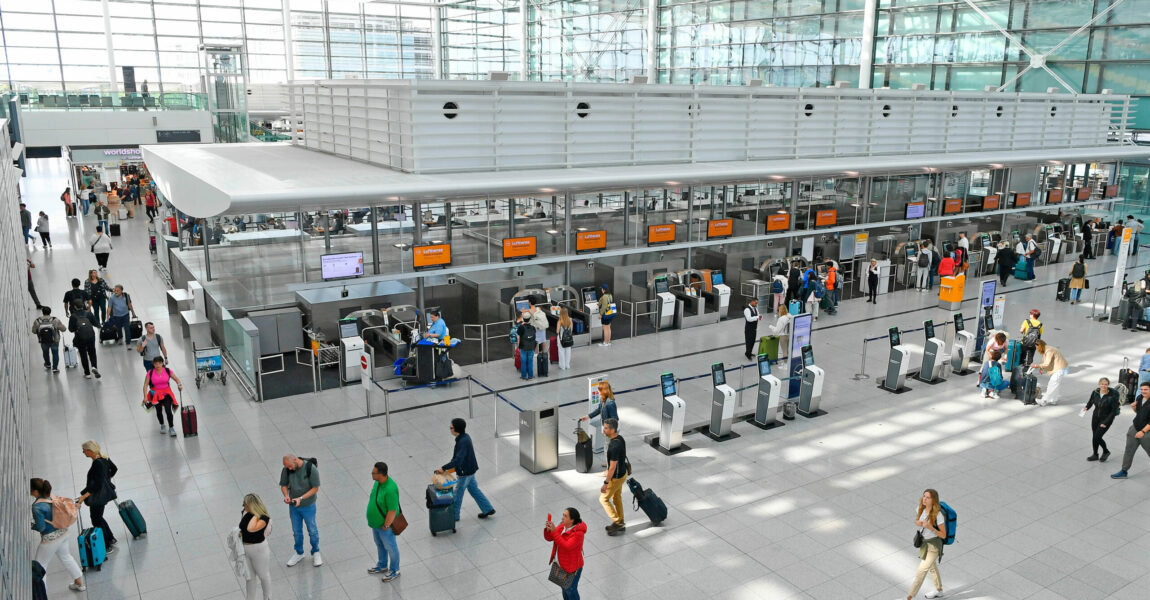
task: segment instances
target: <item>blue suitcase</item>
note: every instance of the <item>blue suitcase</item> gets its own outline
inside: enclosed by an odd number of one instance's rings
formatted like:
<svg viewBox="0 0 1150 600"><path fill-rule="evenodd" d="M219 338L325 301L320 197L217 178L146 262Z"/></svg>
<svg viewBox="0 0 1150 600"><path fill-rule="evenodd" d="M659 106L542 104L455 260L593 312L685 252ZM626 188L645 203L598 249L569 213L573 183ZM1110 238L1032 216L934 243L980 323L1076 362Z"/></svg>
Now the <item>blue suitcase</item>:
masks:
<svg viewBox="0 0 1150 600"><path fill-rule="evenodd" d="M96 527L82 528L78 538L79 553L82 570L93 568L98 571L102 570L102 565L107 559L106 545L102 529Z"/></svg>
<svg viewBox="0 0 1150 600"><path fill-rule="evenodd" d="M456 532L454 516L454 489L438 489L433 485L428 485L426 492L426 501L429 512L429 528L432 535L447 531Z"/></svg>
<svg viewBox="0 0 1150 600"><path fill-rule="evenodd" d="M1009 371L1013 371L1015 367L1019 364L1021 353L1021 346L1019 340L1009 340L1007 344L1006 363L1005 370Z"/></svg>
<svg viewBox="0 0 1150 600"><path fill-rule="evenodd" d="M792 316L799 315L802 311L802 303L797 300L792 300L788 305L788 311Z"/></svg>
<svg viewBox="0 0 1150 600"><path fill-rule="evenodd" d="M653 525L659 525L667 518L668 514L667 508L664 502L650 489L644 489L639 482L632 477L627 480L627 484L633 495L633 501L636 508L642 510L650 520Z"/></svg>
<svg viewBox="0 0 1150 600"><path fill-rule="evenodd" d="M118 511L128 530L134 539L138 539L141 535L145 535L147 532L146 522L132 500L126 500L117 504Z"/></svg>

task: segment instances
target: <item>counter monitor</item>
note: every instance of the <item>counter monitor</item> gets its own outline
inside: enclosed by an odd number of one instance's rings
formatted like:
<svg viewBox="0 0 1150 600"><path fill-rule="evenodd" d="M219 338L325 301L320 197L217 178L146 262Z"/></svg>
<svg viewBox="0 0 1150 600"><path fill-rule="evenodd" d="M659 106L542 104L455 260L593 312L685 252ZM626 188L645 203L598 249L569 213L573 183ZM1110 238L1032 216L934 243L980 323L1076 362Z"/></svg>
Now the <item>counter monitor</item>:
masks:
<svg viewBox="0 0 1150 600"><path fill-rule="evenodd" d="M584 304L590 303L594 303L598 301L595 290L592 288L587 288L582 290Z"/></svg>
<svg viewBox="0 0 1150 600"><path fill-rule="evenodd" d="M891 347L895 347L901 345L900 338L900 333L897 327L891 327L888 333Z"/></svg>
<svg viewBox="0 0 1150 600"><path fill-rule="evenodd" d="M660 277L655 279L654 284L655 288L655 292L658 294L665 293L669 291L669 283L667 277Z"/></svg>
<svg viewBox="0 0 1150 600"><path fill-rule="evenodd" d="M954 316L954 324L956 333L960 332L964 330L964 316L960 313L956 313Z"/></svg>
<svg viewBox="0 0 1150 600"><path fill-rule="evenodd" d="M514 301L514 306L517 314L520 314L524 311L529 310L530 306L530 301L527 299L519 299Z"/></svg>
<svg viewBox="0 0 1150 600"><path fill-rule="evenodd" d="M711 281L712 285L719 285L723 284L723 274L719 271L712 271L711 276Z"/></svg>
<svg viewBox="0 0 1150 600"><path fill-rule="evenodd" d="M765 354L760 354L758 357L758 370L761 377L766 376L771 374L771 364L769 360Z"/></svg>
<svg viewBox="0 0 1150 600"><path fill-rule="evenodd" d="M723 363L714 363L711 367L711 371L713 383L714 386L717 387L726 383Z"/></svg>
<svg viewBox="0 0 1150 600"><path fill-rule="evenodd" d="M935 337L935 328L932 320L924 320L924 326L925 336L927 339L931 339Z"/></svg>
<svg viewBox="0 0 1150 600"><path fill-rule="evenodd" d="M905 219L915 219L924 217L926 206L924 202L907 203L905 214Z"/></svg>
<svg viewBox="0 0 1150 600"><path fill-rule="evenodd" d="M339 322L340 339L355 337L359 335L358 324L358 319L346 319Z"/></svg>
<svg viewBox="0 0 1150 600"><path fill-rule="evenodd" d="M661 375L661 386L663 397L676 396L676 383L673 374L669 373L665 373Z"/></svg>
<svg viewBox="0 0 1150 600"><path fill-rule="evenodd" d="M351 252L353 253L327 254L321 256L321 276L323 280L328 280L358 277L364 274L363 252Z"/></svg>
<svg viewBox="0 0 1150 600"><path fill-rule="evenodd" d="M811 345L807 345L802 347L801 351L802 361L804 368L814 366L815 362L813 356L813 349Z"/></svg>

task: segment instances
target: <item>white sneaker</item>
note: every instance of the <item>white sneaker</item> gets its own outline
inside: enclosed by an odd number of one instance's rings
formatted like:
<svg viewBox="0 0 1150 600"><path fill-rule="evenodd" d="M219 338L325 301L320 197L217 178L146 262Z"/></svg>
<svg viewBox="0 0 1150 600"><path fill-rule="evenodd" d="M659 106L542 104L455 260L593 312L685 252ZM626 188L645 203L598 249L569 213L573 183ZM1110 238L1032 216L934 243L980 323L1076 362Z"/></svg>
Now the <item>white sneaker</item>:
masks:
<svg viewBox="0 0 1150 600"><path fill-rule="evenodd" d="M313 566L316 567L322 566L323 560L319 552L315 552L312 556L313 562Z"/></svg>
<svg viewBox="0 0 1150 600"><path fill-rule="evenodd" d="M70 583L68 586L69 590L80 592L86 591L86 586L82 584L78 585L74 583Z"/></svg>
<svg viewBox="0 0 1150 600"><path fill-rule="evenodd" d="M933 591L928 591L925 595L926 598L940 598L944 596L943 591L939 590L931 590Z"/></svg>
<svg viewBox="0 0 1150 600"><path fill-rule="evenodd" d="M169 428L169 435L173 437L177 436L177 433L174 427L174 426Z"/></svg>
<svg viewBox="0 0 1150 600"><path fill-rule="evenodd" d="M161 424L160 427L160 433L163 434L167 433L167 428L165 425Z"/></svg>
<svg viewBox="0 0 1150 600"><path fill-rule="evenodd" d="M287 561L286 566L288 567L292 567L296 565L303 560L304 556L303 554L295 554Z"/></svg>

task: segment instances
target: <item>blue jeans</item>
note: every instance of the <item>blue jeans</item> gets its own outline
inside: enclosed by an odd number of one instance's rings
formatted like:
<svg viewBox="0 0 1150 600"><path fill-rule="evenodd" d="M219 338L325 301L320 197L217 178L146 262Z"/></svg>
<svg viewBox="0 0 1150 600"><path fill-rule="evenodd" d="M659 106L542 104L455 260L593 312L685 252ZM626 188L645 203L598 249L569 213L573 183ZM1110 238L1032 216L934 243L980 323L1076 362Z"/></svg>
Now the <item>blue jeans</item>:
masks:
<svg viewBox="0 0 1150 600"><path fill-rule="evenodd" d="M109 222L106 217L98 220L98 226L102 227L102 232L106 234L110 235L109 228Z"/></svg>
<svg viewBox="0 0 1150 600"><path fill-rule="evenodd" d="M840 290L837 288L829 291L829 295L831 296L831 302L833 307L837 309L839 302Z"/></svg>
<svg viewBox="0 0 1150 600"><path fill-rule="evenodd" d="M42 350L45 367L50 364L53 369L58 368L59 360L59 347L58 343L40 343ZM52 360L48 360L50 356Z"/></svg>
<svg viewBox="0 0 1150 600"><path fill-rule="evenodd" d="M105 324L112 323L112 328L118 328L123 330L123 336L126 345L130 345L130 314L127 314L119 316L110 316L105 322Z"/></svg>
<svg viewBox="0 0 1150 600"><path fill-rule="evenodd" d="M373 537L377 550L378 557L376 567L378 569L387 569L394 573L400 572L400 556L397 545L395 536L390 528L376 528L372 529Z"/></svg>
<svg viewBox="0 0 1150 600"><path fill-rule="evenodd" d="M933 289L935 274L933 271L928 271L927 282L927 289L931 290Z"/></svg>
<svg viewBox="0 0 1150 600"><path fill-rule="evenodd" d="M522 378L530 378L534 377L534 358L535 352L531 350L524 350L520 349L521 361L521 365L520 369Z"/></svg>
<svg viewBox="0 0 1150 600"><path fill-rule="evenodd" d="M311 550L312 554L319 552L319 537L316 522L316 504L309 505L311 506L297 507L293 505L289 506L289 515L292 526L294 538L294 549L296 554L303 555L303 531L302 525L306 523L308 533L311 543Z"/></svg>
<svg viewBox="0 0 1150 600"><path fill-rule="evenodd" d="M562 596L563 600L579 600L580 598L578 591L578 585L583 568L582 567L575 572L571 586L567 589L562 591Z"/></svg>
<svg viewBox="0 0 1150 600"><path fill-rule="evenodd" d="M479 507L481 513L489 513L493 508L489 501L479 488L474 475L468 476L459 476L455 488L453 508L454 512L454 517L456 521L460 520L461 508L465 491L471 494Z"/></svg>
<svg viewBox="0 0 1150 600"><path fill-rule="evenodd" d="M1074 302L1079 301L1081 296L1082 288L1070 288L1070 300Z"/></svg>
<svg viewBox="0 0 1150 600"><path fill-rule="evenodd" d="M25 239L26 244L29 239L34 243L36 242L36 238L30 234L31 228L29 227L22 227L23 232Z"/></svg>
<svg viewBox="0 0 1150 600"><path fill-rule="evenodd" d="M84 216L88 215L90 207L90 202L85 198L81 198L80 203L81 211Z"/></svg>

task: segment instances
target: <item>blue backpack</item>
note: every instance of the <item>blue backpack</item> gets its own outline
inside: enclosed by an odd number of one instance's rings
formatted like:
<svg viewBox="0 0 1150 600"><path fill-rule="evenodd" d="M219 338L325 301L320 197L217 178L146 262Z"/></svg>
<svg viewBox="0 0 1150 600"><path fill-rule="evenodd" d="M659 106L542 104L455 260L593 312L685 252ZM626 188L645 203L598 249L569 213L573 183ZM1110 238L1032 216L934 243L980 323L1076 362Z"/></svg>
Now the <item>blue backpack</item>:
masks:
<svg viewBox="0 0 1150 600"><path fill-rule="evenodd" d="M946 526L946 537L944 541L944 545L952 545L955 540L955 534L957 519L957 512L944 502L939 503L941 513L944 515Z"/></svg>
<svg viewBox="0 0 1150 600"><path fill-rule="evenodd" d="M517 327L514 322L512 324L509 336L511 344L515 347L518 343L518 334Z"/></svg>
<svg viewBox="0 0 1150 600"><path fill-rule="evenodd" d="M771 292L777 294L783 293L784 291L782 283L777 279L772 282L771 288Z"/></svg>
<svg viewBox="0 0 1150 600"><path fill-rule="evenodd" d="M820 280L815 282L814 287L813 294L816 299L822 299L826 292L826 288L823 282Z"/></svg>
<svg viewBox="0 0 1150 600"><path fill-rule="evenodd" d="M1001 366L996 363L989 368L988 379L989 383L993 389L997 391L1002 389L1003 379L1000 367Z"/></svg>

